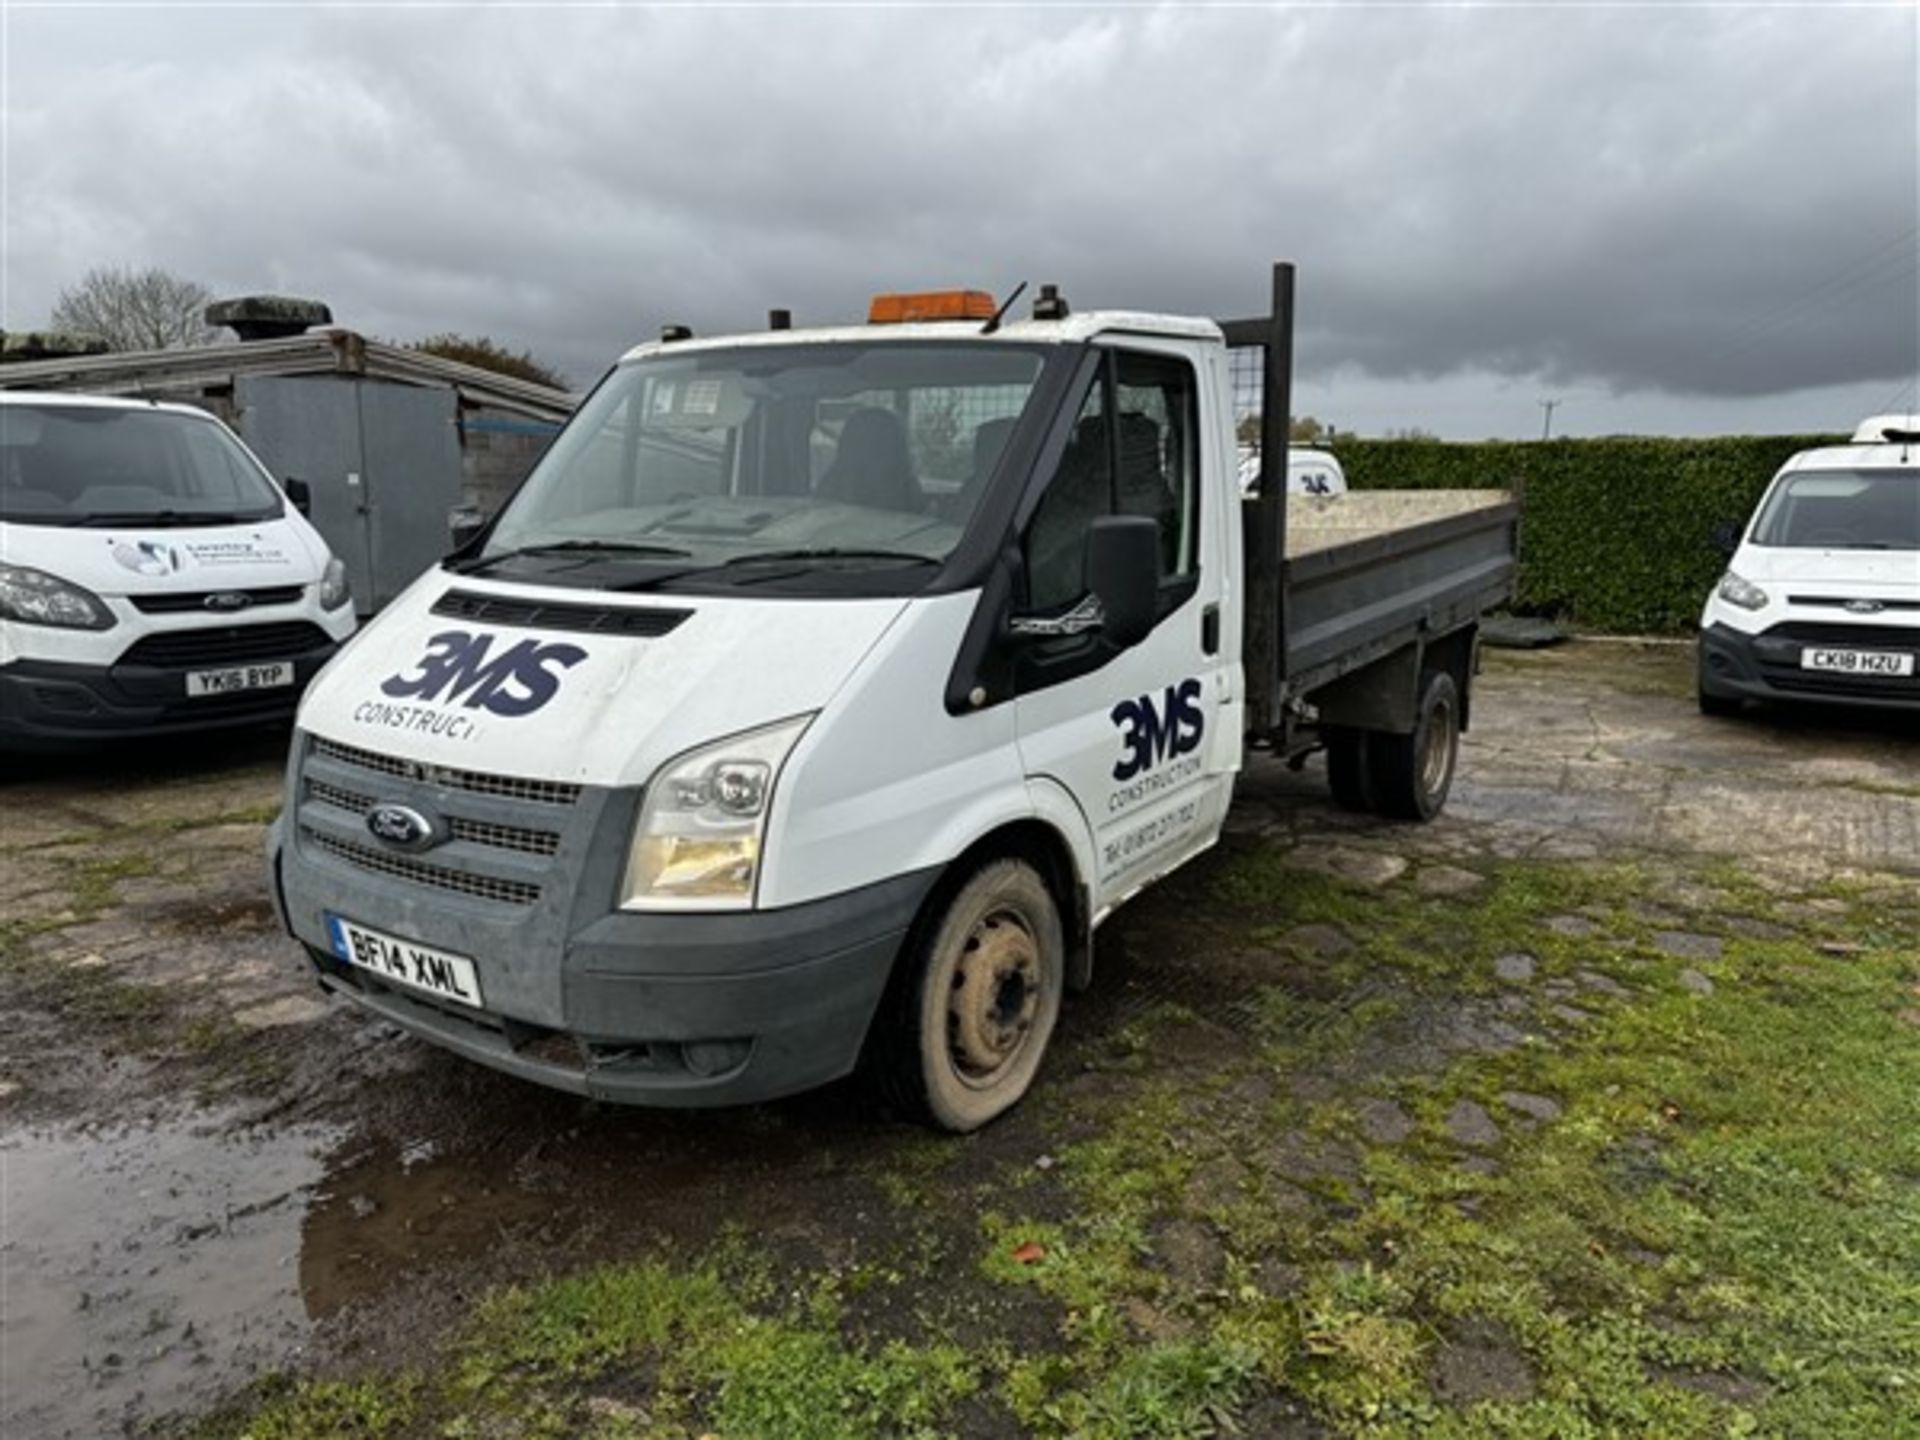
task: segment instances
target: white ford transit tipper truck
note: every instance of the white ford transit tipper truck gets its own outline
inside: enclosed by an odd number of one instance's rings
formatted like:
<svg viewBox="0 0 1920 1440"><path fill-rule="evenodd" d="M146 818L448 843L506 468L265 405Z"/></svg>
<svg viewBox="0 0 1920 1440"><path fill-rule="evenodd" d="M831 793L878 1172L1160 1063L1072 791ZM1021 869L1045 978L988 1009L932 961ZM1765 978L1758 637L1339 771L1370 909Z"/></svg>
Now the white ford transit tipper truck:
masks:
<svg viewBox="0 0 1920 1440"><path fill-rule="evenodd" d="M303 687L355 628L345 571L319 535L236 435L211 415L188 406L50 393L0 391L0 750L38 750L287 720Z"/></svg>
<svg viewBox="0 0 1920 1440"><path fill-rule="evenodd" d="M1091 981L1094 929L1129 897L1215 843L1249 741L1295 757L1323 745L1342 800L1420 818L1444 802L1468 708L1477 617L1511 585L1514 509L1502 491L1240 498L1228 348L1263 354L1266 452L1285 475L1293 273L1278 267L1271 315L1233 323L1135 313L1076 313L1048 286L1029 317L1008 323L981 292L881 297L862 326L768 332L697 341L678 329L622 358L496 518L371 622L305 698L268 859L277 905L322 985L441 1045L525 1078L604 1099L686 1106L758 1100L829 1082L864 1063L899 1105L953 1131L979 1127L1023 1095L1041 1062L1065 991Z"/></svg>
<svg viewBox="0 0 1920 1440"><path fill-rule="evenodd" d="M1699 627L1698 704L1709 715L1736 714L1748 700L1873 706L1920 710L1920 415L1882 415L1861 422L1850 445L1798 452L1776 474L1743 534L1730 524L1720 537L1730 563L1707 599Z"/></svg>

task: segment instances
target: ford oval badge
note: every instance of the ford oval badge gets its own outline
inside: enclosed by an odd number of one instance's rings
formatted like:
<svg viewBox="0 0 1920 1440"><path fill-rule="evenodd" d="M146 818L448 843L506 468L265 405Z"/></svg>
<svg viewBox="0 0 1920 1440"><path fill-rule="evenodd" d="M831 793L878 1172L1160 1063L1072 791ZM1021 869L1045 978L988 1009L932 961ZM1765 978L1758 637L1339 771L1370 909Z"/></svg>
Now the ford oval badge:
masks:
<svg viewBox="0 0 1920 1440"><path fill-rule="evenodd" d="M242 591L213 592L205 596L202 603L205 608L212 611L229 612L249 608L253 603L253 597Z"/></svg>
<svg viewBox="0 0 1920 1440"><path fill-rule="evenodd" d="M1856 598L1845 601L1844 607L1847 611L1857 614L1877 614L1885 608L1883 602L1875 599Z"/></svg>
<svg viewBox="0 0 1920 1440"><path fill-rule="evenodd" d="M406 851L421 851L437 844L442 837L433 821L416 809L396 803L385 802L376 804L366 814L366 826L372 836L387 844Z"/></svg>

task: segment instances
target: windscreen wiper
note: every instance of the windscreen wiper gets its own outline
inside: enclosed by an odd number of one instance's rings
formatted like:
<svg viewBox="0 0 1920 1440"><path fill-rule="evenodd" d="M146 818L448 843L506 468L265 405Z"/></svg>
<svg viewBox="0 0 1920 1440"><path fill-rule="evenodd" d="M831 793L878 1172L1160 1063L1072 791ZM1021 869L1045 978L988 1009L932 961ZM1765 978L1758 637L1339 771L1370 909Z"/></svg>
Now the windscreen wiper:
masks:
<svg viewBox="0 0 1920 1440"><path fill-rule="evenodd" d="M727 560L715 568L740 568L758 564L824 559L911 563L918 565L936 565L943 562L920 553L876 548L831 547L801 547L752 553Z"/></svg>
<svg viewBox="0 0 1920 1440"><path fill-rule="evenodd" d="M474 573L511 558L552 554L597 554L625 556L684 558L692 553L682 548L637 542L594 539L571 539L517 547L463 562L453 568L460 574Z"/></svg>
<svg viewBox="0 0 1920 1440"><path fill-rule="evenodd" d="M691 577L724 575L736 584L755 584L805 573L806 562L818 560L850 560L902 564L914 566L937 566L944 562L915 552L843 547L802 547L752 553L713 563L686 567L613 588L624 590L650 589ZM770 574L741 574L764 564L789 566Z"/></svg>
<svg viewBox="0 0 1920 1440"><path fill-rule="evenodd" d="M164 509L156 511L91 512L80 516L72 523L85 527L101 527L131 525L141 525L165 528L199 525L218 525L238 523L246 518L270 519L270 512L257 516L245 517L237 511L183 511Z"/></svg>

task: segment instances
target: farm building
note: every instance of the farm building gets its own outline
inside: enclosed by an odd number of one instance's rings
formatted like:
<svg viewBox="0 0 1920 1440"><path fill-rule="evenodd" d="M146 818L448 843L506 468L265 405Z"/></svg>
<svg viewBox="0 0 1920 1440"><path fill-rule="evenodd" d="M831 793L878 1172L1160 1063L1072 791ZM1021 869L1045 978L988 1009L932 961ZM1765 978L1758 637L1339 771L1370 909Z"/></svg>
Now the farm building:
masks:
<svg viewBox="0 0 1920 1440"><path fill-rule="evenodd" d="M376 610L447 550L449 513L463 507L491 513L523 478L578 398L563 391L365 337L329 323L325 306L259 297L211 306L208 322L229 325L241 340L200 348L20 359L0 366L0 388L66 391L183 402L203 407L231 425L279 479L303 479L312 490L311 518L348 569L357 606L364 614Z"/></svg>

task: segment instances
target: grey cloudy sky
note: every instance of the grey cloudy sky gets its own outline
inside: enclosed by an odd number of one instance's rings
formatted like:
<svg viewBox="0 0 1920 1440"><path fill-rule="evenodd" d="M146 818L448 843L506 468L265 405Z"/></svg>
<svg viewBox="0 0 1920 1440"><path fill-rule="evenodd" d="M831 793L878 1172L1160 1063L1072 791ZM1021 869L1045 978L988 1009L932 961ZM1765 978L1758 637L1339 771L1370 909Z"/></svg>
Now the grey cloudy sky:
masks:
<svg viewBox="0 0 1920 1440"><path fill-rule="evenodd" d="M1878 7L817 8L85 7L5 9L4 324L42 324L59 289L94 264L162 264L229 294L267 289L327 299L343 324L403 340L450 328L529 348L582 384L668 318L706 330L757 326L770 305L791 306L801 323L852 318L877 289L1058 280L1075 303L1241 315L1261 306L1271 257L1300 263L1299 409L1366 433L1415 424L1452 437L1538 434L1541 398L1561 397L1555 431L1689 433L1843 428L1873 409L1920 406L1920 8Z"/></svg>

